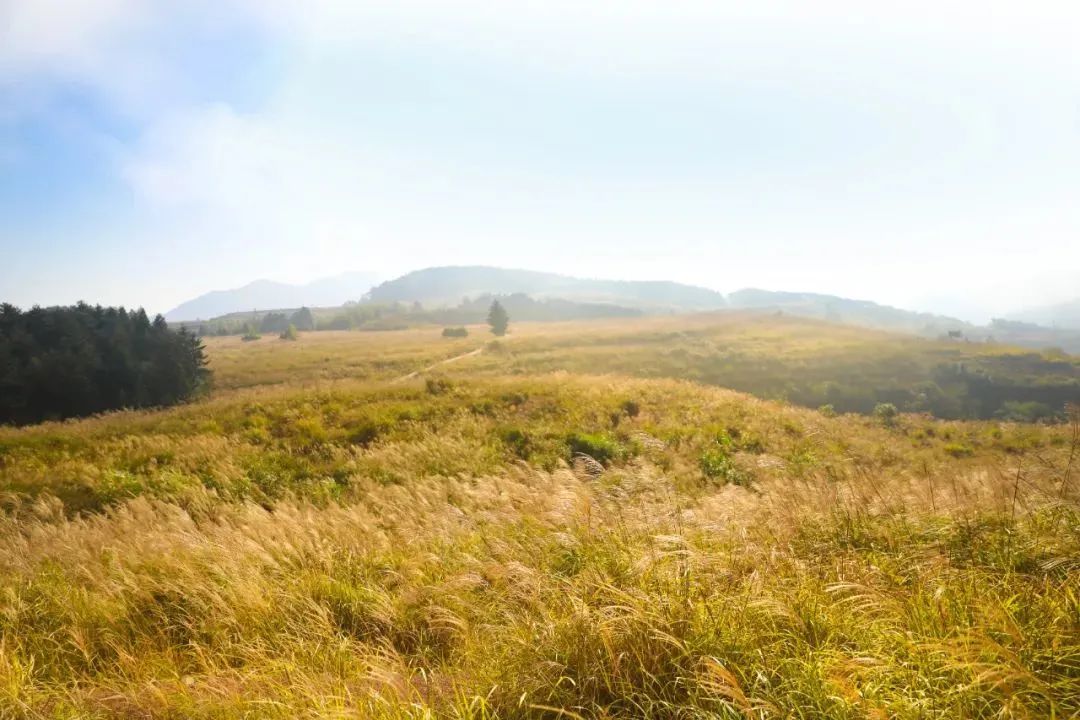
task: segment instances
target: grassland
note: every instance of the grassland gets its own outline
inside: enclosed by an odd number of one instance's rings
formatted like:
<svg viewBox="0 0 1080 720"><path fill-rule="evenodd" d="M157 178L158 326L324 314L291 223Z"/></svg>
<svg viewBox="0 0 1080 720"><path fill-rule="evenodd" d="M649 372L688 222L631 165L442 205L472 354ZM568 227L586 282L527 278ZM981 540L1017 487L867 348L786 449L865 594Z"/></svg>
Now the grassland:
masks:
<svg viewBox="0 0 1080 720"><path fill-rule="evenodd" d="M878 403L892 403L904 411L928 413L944 419L972 418L1029 420L1063 415L1064 402L1080 403L1080 359L1052 350L1042 352L991 343L945 342L775 314L725 312L700 315L554 323L516 323L512 343L491 348L482 357L454 369L474 375L518 375L563 371L588 374L613 373L640 377L686 379L815 408L828 405L839 412L871 412ZM486 346L486 328L473 326L471 338L433 343L440 330L428 327L393 333L391 343L385 333L314 333L304 345L282 350L274 340L264 340L253 350L235 338L208 338L220 384L226 387L288 381L292 384L347 377L377 379L425 366L456 353Z"/></svg>
<svg viewBox="0 0 1080 720"><path fill-rule="evenodd" d="M917 369L931 353L1002 356L1011 351L958 344L897 349L910 341L815 324L677 318L640 322L521 326L495 346L480 335L445 341L434 328L388 333L315 333L293 343L219 338L208 343L218 388L203 401L165 411L116 413L80 421L0 431L0 717L753 718L1064 718L1080 716L1080 530L1076 463L1080 461L1080 422L1052 425L827 414L715 387L736 374L703 374L709 352L737 352L740 358L777 358L795 383L835 363L871 376L907 357ZM482 353L437 366L477 348Z"/></svg>

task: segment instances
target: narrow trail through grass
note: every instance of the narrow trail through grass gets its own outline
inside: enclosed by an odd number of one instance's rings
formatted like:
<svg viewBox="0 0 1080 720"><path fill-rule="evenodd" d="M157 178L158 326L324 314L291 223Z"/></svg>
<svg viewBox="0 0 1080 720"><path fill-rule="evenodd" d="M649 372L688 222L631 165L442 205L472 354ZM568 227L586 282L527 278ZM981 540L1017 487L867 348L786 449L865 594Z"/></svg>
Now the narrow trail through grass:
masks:
<svg viewBox="0 0 1080 720"><path fill-rule="evenodd" d="M403 375L392 380L390 384L394 384L404 382L416 378L425 373L430 372L442 366L446 365L471 357L479 355L485 350L481 347L474 350L437 362L419 370Z"/></svg>

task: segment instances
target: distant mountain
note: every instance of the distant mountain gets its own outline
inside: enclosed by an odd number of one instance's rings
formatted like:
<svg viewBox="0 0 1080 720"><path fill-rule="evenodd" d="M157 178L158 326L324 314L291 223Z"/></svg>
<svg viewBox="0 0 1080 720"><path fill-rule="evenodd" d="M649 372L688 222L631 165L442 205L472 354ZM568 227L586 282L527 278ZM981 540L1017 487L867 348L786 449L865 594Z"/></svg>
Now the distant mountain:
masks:
<svg viewBox="0 0 1080 720"><path fill-rule="evenodd" d="M949 316L910 311L866 301L812 293L766 291L757 289L746 289L729 294L728 299L731 308L742 309L775 310L799 316L878 329L908 333L934 338L950 338L962 342L996 342L1042 350L1061 349L1070 353L1080 353L1080 330L1072 330L1062 322L1056 328L1012 320L995 319L987 326L975 325Z"/></svg>
<svg viewBox="0 0 1080 720"><path fill-rule="evenodd" d="M726 303L722 293L704 288L667 281L629 281L585 279L551 273L480 266L436 267L412 272L374 287L367 296L373 302L419 302L428 307L451 307L459 305L463 299L484 295L506 295L522 293L536 299L555 298L577 302L606 303L651 310L702 310L724 308Z"/></svg>
<svg viewBox="0 0 1080 720"><path fill-rule="evenodd" d="M872 302L816 293L771 291L747 287L726 296L710 289L667 281L630 281L587 279L553 273L482 266L451 266L422 269L374 286L375 275L356 272L297 285L260 280L234 290L212 292L181 305L165 314L170 322L221 319L236 325L252 321L251 311L294 309L301 306L322 307L321 322L338 329L403 324L398 311L384 309L387 304L407 304L409 320L448 323L476 322L493 295L512 305L511 316L518 320L550 320L632 316L647 313L743 309L780 312L839 323L966 342L1000 342L1038 349L1059 348L1072 353L1080 353L1080 301L1027 311L982 327L945 315L905 310ZM364 303L335 313L329 310L358 299ZM363 310L373 305L384 310ZM410 307L418 301L423 309Z"/></svg>
<svg viewBox="0 0 1080 720"><path fill-rule="evenodd" d="M258 280L236 289L210 292L184 303L164 314L169 322L208 319L235 312L299 307L304 306L338 306L352 300L359 300L379 280L378 276L372 273L354 272L321 279L302 285L295 285L265 280Z"/></svg>
<svg viewBox="0 0 1080 720"><path fill-rule="evenodd" d="M835 322L928 335L939 335L951 331L974 331L975 327L961 320L945 316L905 310L864 300L855 300L831 295L797 292L780 292L749 288L731 293L727 298L731 308L746 309L773 309L804 317L810 317Z"/></svg>
<svg viewBox="0 0 1080 720"><path fill-rule="evenodd" d="M1074 300L1053 305L1029 309L1009 315L1007 319L1037 324L1050 327L1067 329L1080 330L1080 298Z"/></svg>

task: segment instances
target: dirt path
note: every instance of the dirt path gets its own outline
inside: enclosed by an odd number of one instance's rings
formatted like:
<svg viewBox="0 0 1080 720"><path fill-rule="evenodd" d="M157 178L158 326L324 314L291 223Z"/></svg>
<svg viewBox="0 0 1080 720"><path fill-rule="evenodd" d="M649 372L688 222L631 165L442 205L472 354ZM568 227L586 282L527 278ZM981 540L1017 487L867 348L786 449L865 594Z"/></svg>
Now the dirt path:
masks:
<svg viewBox="0 0 1080 720"><path fill-rule="evenodd" d="M472 351L440 361L424 368L399 377L390 382L394 384L410 380L441 366L458 361L463 359L481 354L483 351L483 346Z"/></svg>

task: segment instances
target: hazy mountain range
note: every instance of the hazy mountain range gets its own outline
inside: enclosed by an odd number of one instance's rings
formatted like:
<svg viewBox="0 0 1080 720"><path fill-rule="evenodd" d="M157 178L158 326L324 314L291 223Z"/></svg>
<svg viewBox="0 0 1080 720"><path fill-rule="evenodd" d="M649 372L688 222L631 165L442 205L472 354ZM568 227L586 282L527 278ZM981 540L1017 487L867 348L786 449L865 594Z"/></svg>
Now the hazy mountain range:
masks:
<svg viewBox="0 0 1080 720"><path fill-rule="evenodd" d="M374 302L420 302L426 306L456 306L464 299L488 294L499 295L522 293L537 299L556 298L579 302L604 303L656 310L705 310L726 307L725 295L713 290L669 281L630 281L585 279L551 273L480 266L462 267L435 267L412 272L374 287L367 296Z"/></svg>
<svg viewBox="0 0 1080 720"><path fill-rule="evenodd" d="M1080 352L1080 301L1008 315L1009 322L996 321L988 326L979 326L945 315L911 311L871 302L824 294L744 289L725 295L715 290L668 281L633 281L589 279L536 271L477 266L437 267L418 270L377 285L374 273L349 273L298 286L261 280L237 289L209 293L179 305L165 315L169 321L208 319L230 313L301 307L336 307L353 300L378 304L419 302L425 309L456 308L483 296L521 294L548 303L545 309L577 305L568 317L625 315L634 312L671 312L742 309L782 312L831 321L939 337L950 333L975 342L992 339L1036 347L1058 346ZM553 301L564 302L562 306L549 304Z"/></svg>
<svg viewBox="0 0 1080 720"><path fill-rule="evenodd" d="M170 320L208 319L230 313L309 306L335 306L360 299L376 304L420 302L427 309L458 307L465 301L487 295L523 294L537 300L558 300L589 304L596 308L605 305L650 312L704 311L726 308L780 310L811 317L922 332L931 329L955 329L967 325L954 318L897 309L870 302L820 294L743 289L726 296L715 290L668 281L633 281L589 279L536 271L477 266L437 267L418 270L373 286L373 274L355 273L320 280L301 286L261 280L234 290L212 292L182 304L165 315Z"/></svg>
<svg viewBox="0 0 1080 720"><path fill-rule="evenodd" d="M1074 300L1057 304L1029 309L1009 315L1009 319L1057 328L1080 330L1080 298Z"/></svg>
<svg viewBox="0 0 1080 720"><path fill-rule="evenodd" d="M357 301L379 281L377 273L351 272L335 276L316 280L306 284L296 285L266 280L257 280L239 288L210 292L183 303L164 314L168 321L181 321L204 320L239 311L265 310L306 306L338 306L350 301Z"/></svg>

